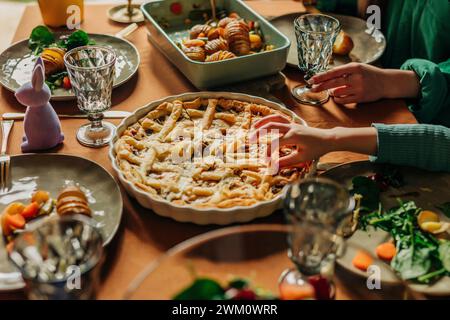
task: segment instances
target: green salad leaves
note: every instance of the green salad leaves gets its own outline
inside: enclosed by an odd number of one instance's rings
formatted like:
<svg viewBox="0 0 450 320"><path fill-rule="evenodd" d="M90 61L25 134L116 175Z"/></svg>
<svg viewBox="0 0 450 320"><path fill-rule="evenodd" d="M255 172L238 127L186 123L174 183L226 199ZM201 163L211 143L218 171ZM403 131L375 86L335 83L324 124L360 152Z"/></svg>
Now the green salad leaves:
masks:
<svg viewBox="0 0 450 320"><path fill-rule="evenodd" d="M28 42L28 46L36 56L42 55L45 63L53 64L55 58L41 53L48 48L57 48L61 49L65 52L77 47L95 44L95 42L91 40L86 32L82 30L77 30L68 35L57 36L49 29L45 26L36 26L31 33ZM58 70L46 76L46 83L52 92L56 89L61 88L68 90L72 87L71 86L67 71L64 69L58 68Z"/></svg>
<svg viewBox="0 0 450 320"><path fill-rule="evenodd" d="M450 275L450 240L438 240L434 235L424 231L418 225L417 218L422 209L418 208L413 201L403 202L399 199L399 206L390 209L386 211L382 209L380 204L379 209L361 216L359 221L361 229L366 230L368 226L381 229L390 233L394 240L397 250L395 257L391 262L391 266L400 276L403 280L412 280L421 283L428 283L444 275Z"/></svg>
<svg viewBox="0 0 450 320"><path fill-rule="evenodd" d="M49 47L53 44L55 43L55 37L53 33L45 26L40 25L34 28L31 33L29 38L28 45L35 55L39 55L45 48Z"/></svg>
<svg viewBox="0 0 450 320"><path fill-rule="evenodd" d="M90 39L88 34L82 30L77 30L66 36L62 36L57 38L53 32L45 26L40 25L34 28L29 36L28 47L32 50L35 55L39 55L45 48L56 47L67 50L70 50L77 47L94 44L94 42Z"/></svg>
<svg viewBox="0 0 450 320"><path fill-rule="evenodd" d="M81 30L77 30L71 34L67 37L63 38L58 42L58 46L67 50L70 50L79 47L93 44L95 43L91 40L90 40L89 36L85 31Z"/></svg>

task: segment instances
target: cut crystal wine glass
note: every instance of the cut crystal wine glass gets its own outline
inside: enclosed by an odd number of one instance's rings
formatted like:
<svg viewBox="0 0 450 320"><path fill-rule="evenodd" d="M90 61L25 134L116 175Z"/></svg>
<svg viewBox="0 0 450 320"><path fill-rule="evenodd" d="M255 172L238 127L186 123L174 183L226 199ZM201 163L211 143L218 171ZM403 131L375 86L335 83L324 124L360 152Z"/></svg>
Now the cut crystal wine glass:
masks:
<svg viewBox="0 0 450 320"><path fill-rule="evenodd" d="M111 123L102 121L103 117L103 112L111 107L111 97L115 75L115 68L116 56L115 51L107 47L93 46L84 46L73 49L66 54L64 59L73 89L77 99L79 109L87 114L88 118L91 122L80 127L77 133L77 139L83 145L91 147L100 147L108 144L112 138L115 131L115 126Z"/></svg>
<svg viewBox="0 0 450 320"><path fill-rule="evenodd" d="M321 178L310 178L302 181L291 186L285 199L284 210L288 223L293 227L288 239L289 250L288 255L297 268L287 271L282 277L281 282L295 282L284 285L301 287L300 291L310 286L312 277L317 281L321 281L331 288L326 292L334 293L334 287L331 281L334 271L335 254L338 246L342 244L339 234L352 212L353 203L346 189L332 180Z"/></svg>
<svg viewBox="0 0 450 320"><path fill-rule="evenodd" d="M320 105L326 102L329 97L328 91L324 91L316 93L311 92L311 87L308 83L309 79L316 74L324 71L327 69L332 53L332 48L335 40L340 30L340 24L338 20L330 16L319 14L306 14L297 18L294 22L295 33L297 42L298 57L299 63L299 68L304 74L304 78L307 84L297 86L292 89L292 95L301 103L312 105Z"/></svg>

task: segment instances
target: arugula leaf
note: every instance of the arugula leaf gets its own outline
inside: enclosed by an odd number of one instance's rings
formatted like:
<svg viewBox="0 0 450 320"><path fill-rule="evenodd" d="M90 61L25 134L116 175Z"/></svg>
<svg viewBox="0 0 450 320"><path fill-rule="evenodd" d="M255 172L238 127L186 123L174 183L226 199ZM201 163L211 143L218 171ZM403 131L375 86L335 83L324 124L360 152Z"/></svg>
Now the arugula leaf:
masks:
<svg viewBox="0 0 450 320"><path fill-rule="evenodd" d="M430 270L431 266L430 253L430 249L426 248L422 248L418 249L411 246L411 247L401 249L395 256L391 263L392 268L398 272L404 280L415 279L425 274Z"/></svg>
<svg viewBox="0 0 450 320"><path fill-rule="evenodd" d="M29 38L28 45L31 50L33 50L34 54L37 55L41 53L43 49L49 46L55 42L55 37L53 33L45 26L40 25L40 26L35 27L32 31Z"/></svg>
<svg viewBox="0 0 450 320"><path fill-rule="evenodd" d="M204 278L199 278L194 281L194 283L175 296L173 299L176 300L225 300L225 291L218 282L210 279Z"/></svg>
<svg viewBox="0 0 450 320"><path fill-rule="evenodd" d="M353 187L350 194L358 194L362 195L361 206L365 211L370 211L377 210L379 206L380 198L380 190L377 185L374 181L364 176L356 176L352 180Z"/></svg>
<svg viewBox="0 0 450 320"><path fill-rule="evenodd" d="M422 283L428 283L432 280L446 273L446 268L450 266L450 245L441 243L432 235L420 229L417 222L417 216L421 211L413 201L403 202L399 200L400 206L392 208L387 211L378 210L360 217L360 225L364 228L369 225L383 230L389 232L395 241L398 252L391 262L391 266L400 276L403 280L412 280Z"/></svg>
<svg viewBox="0 0 450 320"><path fill-rule="evenodd" d="M439 257L441 261L443 266L446 270L448 272L450 272L450 241L443 241L439 246Z"/></svg>
<svg viewBox="0 0 450 320"><path fill-rule="evenodd" d="M438 206L436 206L437 208L443 212L446 217L450 218L450 201L445 203L444 203Z"/></svg>

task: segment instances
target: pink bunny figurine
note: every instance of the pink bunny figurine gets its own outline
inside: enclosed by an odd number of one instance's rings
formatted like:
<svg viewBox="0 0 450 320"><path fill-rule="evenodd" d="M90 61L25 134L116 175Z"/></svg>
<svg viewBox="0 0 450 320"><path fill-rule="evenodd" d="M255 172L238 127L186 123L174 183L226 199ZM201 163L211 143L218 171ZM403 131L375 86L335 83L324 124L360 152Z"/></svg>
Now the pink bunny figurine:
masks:
<svg viewBox="0 0 450 320"><path fill-rule="evenodd" d="M49 102L51 96L51 92L45 81L45 69L43 61L40 56L36 63L32 74L32 78L31 82L25 84L17 90L15 95L18 101L27 107L24 122L24 128L25 134L23 138L23 142L21 148L24 153L33 151L49 149L63 142L64 136L61 130L61 125L58 117L52 106Z"/></svg>

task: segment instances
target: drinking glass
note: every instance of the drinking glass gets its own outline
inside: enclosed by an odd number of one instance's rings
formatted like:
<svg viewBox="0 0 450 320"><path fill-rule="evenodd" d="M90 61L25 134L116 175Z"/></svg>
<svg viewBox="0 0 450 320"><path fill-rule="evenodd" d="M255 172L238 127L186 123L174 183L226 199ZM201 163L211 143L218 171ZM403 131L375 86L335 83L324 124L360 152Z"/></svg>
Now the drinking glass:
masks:
<svg viewBox="0 0 450 320"><path fill-rule="evenodd" d="M102 121L103 117L103 112L111 107L111 96L115 74L116 53L111 49L106 47L94 46L84 46L73 49L66 53L64 59L73 89L76 96L79 109L87 114L90 123L84 125L80 127L77 133L77 139L83 145L90 147L100 147L108 144L112 138L115 131L115 126L111 123Z"/></svg>
<svg viewBox="0 0 450 320"><path fill-rule="evenodd" d="M91 219L85 216L76 215L61 217L54 217L37 225L35 229L20 233L15 240L12 251L9 256L11 261L15 264L20 271L25 282L27 296L31 299L54 299L58 300L75 299L90 299L95 298L95 294L99 284L100 268L103 257L103 241L101 235Z"/></svg>
<svg viewBox="0 0 450 320"><path fill-rule="evenodd" d="M79 25L82 21L84 17L84 0L38 0L38 3L44 24L52 28L69 27L70 24ZM73 21L75 17L80 21Z"/></svg>
<svg viewBox="0 0 450 320"><path fill-rule="evenodd" d="M300 70L304 73L304 78L307 84L297 86L292 89L292 95L301 103L312 105L320 105L326 102L329 98L328 90L316 93L311 92L311 85L308 84L308 80L316 74L326 70L328 66L332 53L332 48L335 40L340 30L340 24L338 20L330 16L319 14L306 14L299 17L294 21L294 25L297 42L298 57Z"/></svg>
<svg viewBox="0 0 450 320"><path fill-rule="evenodd" d="M323 178L311 178L292 185L288 191L284 204L284 210L288 223L293 227L288 237L289 257L297 268L287 271L282 277L281 282L288 282L287 286L310 286L311 277L316 277L316 281L323 281L330 287L329 296L333 292L331 279L334 273L335 252L342 243L339 233L348 222L348 217L352 215L353 202L346 189L334 181Z"/></svg>

